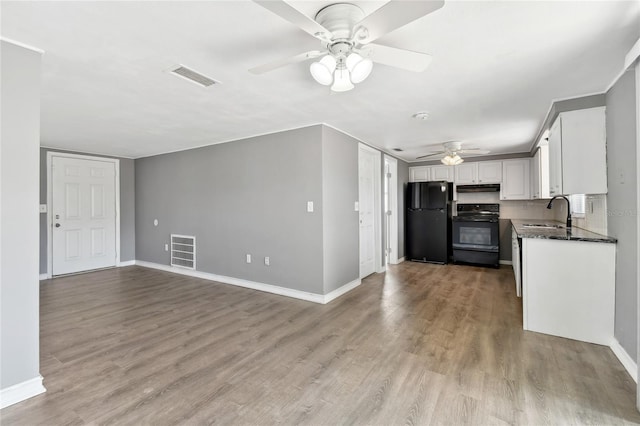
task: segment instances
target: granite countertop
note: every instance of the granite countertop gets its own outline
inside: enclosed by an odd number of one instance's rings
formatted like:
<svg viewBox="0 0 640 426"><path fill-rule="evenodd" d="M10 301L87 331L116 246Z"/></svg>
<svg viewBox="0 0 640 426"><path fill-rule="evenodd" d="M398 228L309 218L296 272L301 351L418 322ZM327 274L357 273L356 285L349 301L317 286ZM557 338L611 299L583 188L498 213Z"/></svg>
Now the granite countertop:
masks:
<svg viewBox="0 0 640 426"><path fill-rule="evenodd" d="M616 239L608 236L599 234L575 227L568 230L564 227L564 223L551 220L536 220L532 219L516 220L511 221L518 238L529 238L550 239L593 242L612 243L617 243ZM562 225L562 228L551 228L525 227L524 224L541 224Z"/></svg>

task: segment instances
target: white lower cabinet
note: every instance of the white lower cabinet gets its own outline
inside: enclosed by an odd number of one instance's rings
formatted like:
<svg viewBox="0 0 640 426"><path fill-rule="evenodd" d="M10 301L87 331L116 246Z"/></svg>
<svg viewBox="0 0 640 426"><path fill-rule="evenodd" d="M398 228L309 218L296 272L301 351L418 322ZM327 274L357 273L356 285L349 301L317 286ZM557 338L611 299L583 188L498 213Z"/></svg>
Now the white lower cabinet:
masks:
<svg viewBox="0 0 640 426"><path fill-rule="evenodd" d="M517 297L521 297L522 293L522 278L521 261L520 244L516 232L512 228L512 262L514 273L516 288L516 293Z"/></svg>
<svg viewBox="0 0 640 426"><path fill-rule="evenodd" d="M522 238L522 271L523 329L597 344L610 345L614 337L615 279L615 243L608 243L530 238Z"/></svg>

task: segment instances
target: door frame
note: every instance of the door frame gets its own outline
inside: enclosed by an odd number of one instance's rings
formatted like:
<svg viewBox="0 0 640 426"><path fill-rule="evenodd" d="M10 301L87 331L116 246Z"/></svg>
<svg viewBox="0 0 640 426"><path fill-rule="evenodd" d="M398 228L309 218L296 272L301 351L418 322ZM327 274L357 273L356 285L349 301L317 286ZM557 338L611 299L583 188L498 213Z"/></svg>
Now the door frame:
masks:
<svg viewBox="0 0 640 426"><path fill-rule="evenodd" d="M80 154L51 151L47 151L46 165L47 187L47 198L46 202L47 208L47 218L46 222L47 230L47 271L46 275L48 279L52 278L53 249L52 230L53 225L52 204L53 179L52 170L52 163L53 157L58 157L106 162L114 164L115 170L115 192L114 190L116 216L115 217L115 249L116 251L115 266L120 266L120 184L119 159L115 158L102 157Z"/></svg>
<svg viewBox="0 0 640 426"><path fill-rule="evenodd" d="M363 143L359 143L359 149L375 154L374 157L374 216L374 267L375 272L380 273L385 272L386 268L384 256L383 252L382 231L383 224L382 219L382 212L383 208L382 201L382 171L383 167L382 160L382 152ZM359 262L361 258L359 252ZM357 229L360 231L360 227Z"/></svg>
<svg viewBox="0 0 640 426"><path fill-rule="evenodd" d="M389 240L386 245L385 249L390 248L391 250L388 257L388 262L391 264L398 264L398 229L399 225L398 196L398 179L397 175L398 171L398 163L396 159L386 154L384 156L384 163L389 163L389 172L391 176L389 180L388 196L389 207L392 213L390 216L385 213L385 221L389 221Z"/></svg>

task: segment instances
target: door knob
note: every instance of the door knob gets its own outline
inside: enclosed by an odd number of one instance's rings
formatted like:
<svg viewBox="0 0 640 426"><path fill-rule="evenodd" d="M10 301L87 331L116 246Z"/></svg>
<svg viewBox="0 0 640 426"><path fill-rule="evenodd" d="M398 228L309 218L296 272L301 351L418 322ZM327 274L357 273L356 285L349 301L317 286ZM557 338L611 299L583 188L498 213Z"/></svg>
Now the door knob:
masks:
<svg viewBox="0 0 640 426"><path fill-rule="evenodd" d="M61 226L60 223L56 223L55 226L57 228L59 228Z"/></svg>

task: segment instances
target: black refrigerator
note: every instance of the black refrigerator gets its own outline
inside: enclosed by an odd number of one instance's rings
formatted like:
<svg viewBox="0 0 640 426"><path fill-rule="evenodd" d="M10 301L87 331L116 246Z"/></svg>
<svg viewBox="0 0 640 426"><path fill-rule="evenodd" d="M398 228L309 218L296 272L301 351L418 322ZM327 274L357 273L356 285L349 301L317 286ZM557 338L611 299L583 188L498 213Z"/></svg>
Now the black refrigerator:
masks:
<svg viewBox="0 0 640 426"><path fill-rule="evenodd" d="M415 261L447 264L451 254L451 224L452 184L445 181L434 181L432 182L413 182L408 184L406 198L406 233L405 237L406 245L406 257L410 260Z"/></svg>

